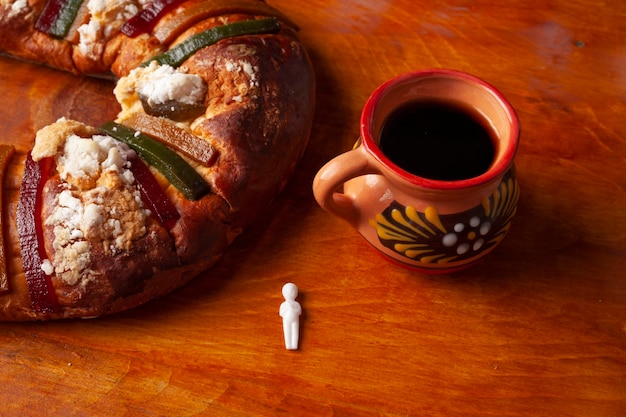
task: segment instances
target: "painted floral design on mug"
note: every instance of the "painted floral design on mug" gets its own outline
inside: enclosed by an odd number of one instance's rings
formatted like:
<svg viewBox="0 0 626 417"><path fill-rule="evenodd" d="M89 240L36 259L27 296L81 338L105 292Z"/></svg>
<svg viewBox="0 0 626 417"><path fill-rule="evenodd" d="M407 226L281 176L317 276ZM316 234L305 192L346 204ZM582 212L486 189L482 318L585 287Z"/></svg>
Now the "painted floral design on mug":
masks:
<svg viewBox="0 0 626 417"><path fill-rule="evenodd" d="M430 266L434 268L453 265L458 262L467 263L493 249L504 237L508 231L516 211L519 194L519 188L513 172L509 171L491 195L483 200L482 204L463 212L446 215L440 215L435 207L429 206L421 213L411 206L405 206L394 200L382 213L377 214L375 218L370 220L370 225L375 228L381 244L393 251L413 261L419 261L424 268Z"/></svg>
<svg viewBox="0 0 626 417"><path fill-rule="evenodd" d="M494 249L506 235L516 211L519 191L515 176L514 159L520 139L520 123L515 111L503 95L488 83L467 73L443 69L426 69L402 74L380 85L366 102L361 115L359 142L356 147L331 159L317 173L313 182L314 197L323 209L345 220L387 259L402 266L424 273L452 273L474 264ZM474 168L474 157L463 150L472 140L465 136L466 131L438 130L450 121L447 116L452 112L455 120L470 118L480 122L479 129L489 127L488 137L494 144L493 155L485 171L484 164ZM407 145L415 128L413 120L446 138L445 146L420 146L424 141ZM447 148L459 151L454 156L438 150ZM448 155L436 161L431 155ZM465 164L465 158L473 162ZM393 129L384 131L390 125Z"/></svg>

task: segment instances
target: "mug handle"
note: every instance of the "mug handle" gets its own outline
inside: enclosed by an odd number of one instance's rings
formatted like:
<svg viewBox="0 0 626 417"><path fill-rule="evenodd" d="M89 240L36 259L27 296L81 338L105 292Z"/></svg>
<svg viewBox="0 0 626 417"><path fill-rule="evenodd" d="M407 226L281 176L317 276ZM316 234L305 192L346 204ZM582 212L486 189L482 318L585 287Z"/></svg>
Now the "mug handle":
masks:
<svg viewBox="0 0 626 417"><path fill-rule="evenodd" d="M348 180L364 175L371 174L377 174L381 172L372 161L371 157L362 145L361 145L334 158L327 163L319 170L314 179L313 184L313 194L319 205L325 210L355 225L359 222L360 214L357 205L353 199L340 191L341 186Z"/></svg>

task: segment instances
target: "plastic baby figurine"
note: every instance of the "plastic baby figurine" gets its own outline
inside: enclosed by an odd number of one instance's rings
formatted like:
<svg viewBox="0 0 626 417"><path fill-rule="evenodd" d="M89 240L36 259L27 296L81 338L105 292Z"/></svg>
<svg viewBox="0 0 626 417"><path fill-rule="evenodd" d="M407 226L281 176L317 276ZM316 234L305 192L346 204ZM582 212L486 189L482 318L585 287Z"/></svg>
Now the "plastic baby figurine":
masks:
<svg viewBox="0 0 626 417"><path fill-rule="evenodd" d="M298 350L299 332L299 316L301 315L302 311L300 304L295 300L298 294L298 289L296 285L292 283L287 283L282 288L282 294L285 300L280 306L279 314L283 319L283 327L286 350Z"/></svg>

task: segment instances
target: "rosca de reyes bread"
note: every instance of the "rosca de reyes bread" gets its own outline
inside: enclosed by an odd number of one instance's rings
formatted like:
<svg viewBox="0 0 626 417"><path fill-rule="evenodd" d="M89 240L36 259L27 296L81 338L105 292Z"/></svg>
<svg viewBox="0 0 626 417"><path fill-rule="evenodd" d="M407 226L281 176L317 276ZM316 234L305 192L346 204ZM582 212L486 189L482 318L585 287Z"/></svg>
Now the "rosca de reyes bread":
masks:
<svg viewBox="0 0 626 417"><path fill-rule="evenodd" d="M0 145L0 170L2 174L2 248L0 259L0 320L40 320L77 317L92 317L122 311L173 291L214 264L237 235L249 226L287 182L306 146L312 122L315 84L313 70L305 48L297 38L297 27L287 18L263 1L251 0L82 0L0 0L0 52L82 75L114 78L114 94L121 108L117 118L93 127L65 117L37 131L31 151L23 154L10 145Z"/></svg>

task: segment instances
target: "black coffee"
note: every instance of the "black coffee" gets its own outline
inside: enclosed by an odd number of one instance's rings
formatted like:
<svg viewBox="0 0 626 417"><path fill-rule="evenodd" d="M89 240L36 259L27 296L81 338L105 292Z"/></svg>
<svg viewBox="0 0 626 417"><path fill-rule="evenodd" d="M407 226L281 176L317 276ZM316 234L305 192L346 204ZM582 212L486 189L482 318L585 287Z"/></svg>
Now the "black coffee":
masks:
<svg viewBox="0 0 626 417"><path fill-rule="evenodd" d="M485 173L493 161L495 153L494 142L491 129L487 128L479 115L456 104L434 100L420 100L405 104L392 112L384 123L380 135L379 145L383 153L400 168L415 175L430 179L451 181L471 178Z"/></svg>

